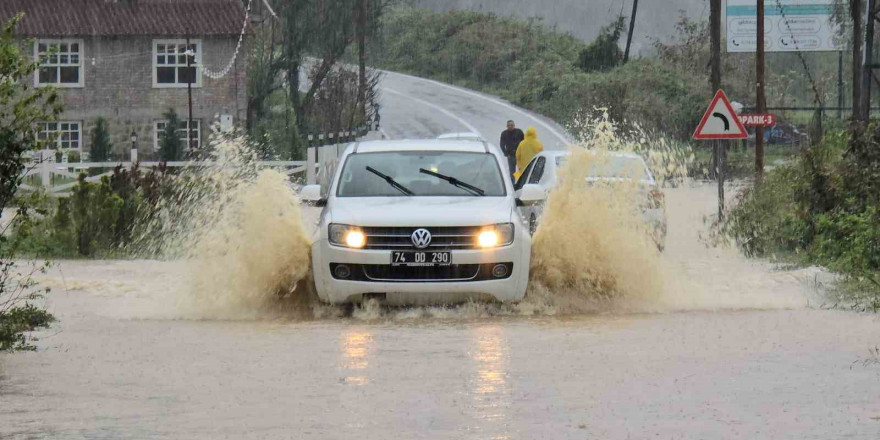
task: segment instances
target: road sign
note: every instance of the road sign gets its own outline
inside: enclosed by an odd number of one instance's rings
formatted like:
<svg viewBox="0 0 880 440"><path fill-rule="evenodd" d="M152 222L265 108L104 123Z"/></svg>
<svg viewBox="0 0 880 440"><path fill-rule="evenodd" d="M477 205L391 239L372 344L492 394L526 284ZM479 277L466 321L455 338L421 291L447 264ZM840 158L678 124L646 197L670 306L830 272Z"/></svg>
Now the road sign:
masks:
<svg viewBox="0 0 880 440"><path fill-rule="evenodd" d="M764 127L769 126L773 127L776 123L776 115L772 114L740 114L739 118L741 122L744 126L760 126Z"/></svg>
<svg viewBox="0 0 880 440"><path fill-rule="evenodd" d="M835 0L766 0L764 27L765 52L830 51L845 50L846 43L838 33L838 27L832 19ZM757 13L755 0L727 0L726 10L727 52L756 52Z"/></svg>
<svg viewBox="0 0 880 440"><path fill-rule="evenodd" d="M748 135L745 128L740 121L732 107L727 97L722 90L718 90L701 120L701 121L693 135L694 139L700 140L723 139L746 139Z"/></svg>

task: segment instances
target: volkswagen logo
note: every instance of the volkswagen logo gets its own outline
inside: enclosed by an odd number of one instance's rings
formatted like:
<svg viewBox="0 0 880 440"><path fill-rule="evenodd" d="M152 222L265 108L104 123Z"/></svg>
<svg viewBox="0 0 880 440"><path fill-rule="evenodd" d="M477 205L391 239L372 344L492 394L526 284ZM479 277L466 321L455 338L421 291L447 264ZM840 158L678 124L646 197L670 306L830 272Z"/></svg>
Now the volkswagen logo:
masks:
<svg viewBox="0 0 880 440"><path fill-rule="evenodd" d="M411 239L414 246L419 249L423 249L429 246L432 240L431 233L427 229L421 228L416 230L411 234Z"/></svg>

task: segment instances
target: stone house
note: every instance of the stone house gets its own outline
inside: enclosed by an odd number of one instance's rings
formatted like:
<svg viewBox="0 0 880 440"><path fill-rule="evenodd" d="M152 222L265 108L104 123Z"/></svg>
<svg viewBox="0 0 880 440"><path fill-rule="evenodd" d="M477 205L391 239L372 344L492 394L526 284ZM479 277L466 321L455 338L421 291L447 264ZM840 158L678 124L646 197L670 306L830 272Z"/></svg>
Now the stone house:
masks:
<svg viewBox="0 0 880 440"><path fill-rule="evenodd" d="M165 125L164 115L171 107L185 124L179 131L181 138L186 140L189 109L187 80L192 80L192 135L195 148L204 143L212 125L218 123L225 128L244 124L247 103L246 52L243 31L247 14L241 0L0 0L0 20L5 21L19 13L25 13L17 32L31 45L42 66L33 76L34 86L56 86L63 100L65 110L58 121L42 123L37 129L41 136L55 138L58 148L85 151L90 147L91 132L97 118L104 117L108 122L115 155L127 161L134 137L141 159L154 157L158 142L158 133ZM187 47L193 51L187 60Z"/></svg>

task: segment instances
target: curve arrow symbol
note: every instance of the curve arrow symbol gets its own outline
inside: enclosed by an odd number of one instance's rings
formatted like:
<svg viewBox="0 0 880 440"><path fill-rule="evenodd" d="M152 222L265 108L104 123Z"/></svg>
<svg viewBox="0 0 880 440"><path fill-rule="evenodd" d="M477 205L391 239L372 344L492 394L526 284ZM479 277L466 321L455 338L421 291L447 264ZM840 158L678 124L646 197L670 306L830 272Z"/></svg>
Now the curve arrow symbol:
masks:
<svg viewBox="0 0 880 440"><path fill-rule="evenodd" d="M711 115L714 117L721 119L724 125L724 131L729 131L730 125L730 123L727 117L720 113L716 112Z"/></svg>

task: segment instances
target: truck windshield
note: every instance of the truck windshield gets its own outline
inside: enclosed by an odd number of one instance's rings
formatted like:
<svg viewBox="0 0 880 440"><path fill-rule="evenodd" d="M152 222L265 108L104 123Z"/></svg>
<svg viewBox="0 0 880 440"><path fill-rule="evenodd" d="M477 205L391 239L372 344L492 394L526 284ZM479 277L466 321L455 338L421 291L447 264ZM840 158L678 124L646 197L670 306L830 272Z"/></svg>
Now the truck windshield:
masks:
<svg viewBox="0 0 880 440"><path fill-rule="evenodd" d="M494 156L488 153L437 151L402 151L395 152L357 153L348 156L340 176L337 192L337 197L404 197L402 193L376 174L367 170L367 167L377 170L412 191L414 196L457 196L470 197L474 195L472 191L420 172L423 169L451 177L479 188L489 197L498 197L507 195L498 163Z"/></svg>

